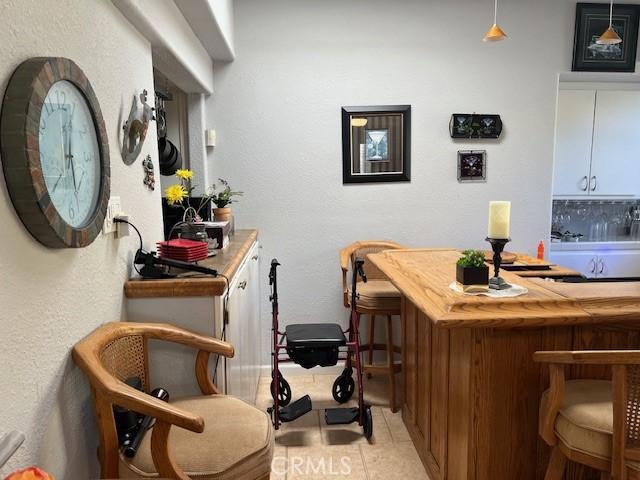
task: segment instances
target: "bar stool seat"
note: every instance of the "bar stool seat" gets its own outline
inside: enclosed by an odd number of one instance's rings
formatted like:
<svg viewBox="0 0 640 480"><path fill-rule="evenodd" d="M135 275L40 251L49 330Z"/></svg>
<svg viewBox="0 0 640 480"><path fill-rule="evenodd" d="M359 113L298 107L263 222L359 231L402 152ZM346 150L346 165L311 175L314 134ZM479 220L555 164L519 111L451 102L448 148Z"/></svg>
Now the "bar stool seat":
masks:
<svg viewBox="0 0 640 480"><path fill-rule="evenodd" d="M380 270L375 267L367 258L367 254L376 253L384 250L405 248L395 242L383 241L358 241L343 249L340 253L341 266L343 275L343 301L346 308L350 308L351 291L347 282L347 273L356 257L364 258L365 262L363 267L368 278L367 283L359 282L356 289L358 294L357 311L363 316L369 317L368 343L361 345L361 351L367 353L367 360L363 365L363 370L369 378L373 374L379 374L386 375L389 380L389 408L395 413L398 409L396 398L395 375L401 371L401 361L395 361L395 353L401 353L400 347L394 344L393 325L394 316L399 319L401 311L401 294ZM375 334L376 316L385 316L386 338L384 343L375 343ZM385 351L387 358L386 364L374 364L373 357L375 351Z"/></svg>
<svg viewBox="0 0 640 480"><path fill-rule="evenodd" d="M400 293L389 280L371 280L366 283L360 282L357 287L358 299L357 303L359 308L363 310L372 310L400 312L400 302L401 300ZM351 292L349 287L348 292L350 299Z"/></svg>

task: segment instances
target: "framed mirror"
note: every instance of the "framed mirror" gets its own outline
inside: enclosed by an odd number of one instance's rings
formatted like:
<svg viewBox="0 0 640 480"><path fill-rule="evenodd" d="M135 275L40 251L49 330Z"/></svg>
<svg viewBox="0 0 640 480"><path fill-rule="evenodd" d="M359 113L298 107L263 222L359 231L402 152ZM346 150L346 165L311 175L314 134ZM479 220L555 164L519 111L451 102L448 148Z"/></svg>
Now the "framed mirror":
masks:
<svg viewBox="0 0 640 480"><path fill-rule="evenodd" d="M410 181L410 141L411 109L411 105L342 107L343 174L343 183L396 182Z"/></svg>

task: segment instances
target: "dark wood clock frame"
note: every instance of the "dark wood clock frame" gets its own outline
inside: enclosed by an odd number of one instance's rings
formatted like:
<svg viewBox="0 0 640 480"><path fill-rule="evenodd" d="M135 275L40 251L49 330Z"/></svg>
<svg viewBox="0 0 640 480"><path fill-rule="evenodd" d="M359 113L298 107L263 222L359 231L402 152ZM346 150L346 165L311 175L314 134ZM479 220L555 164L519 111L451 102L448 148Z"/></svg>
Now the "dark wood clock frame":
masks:
<svg viewBox="0 0 640 480"><path fill-rule="evenodd" d="M31 235L44 245L54 248L84 247L92 243L101 231L108 204L110 192L110 168L108 140L104 121L96 95L89 81L81 69L71 59L51 57L39 57L26 60L16 69L10 80L4 97L0 119L0 149L4 174L11 200L19 217ZM58 213L50 198L42 171L39 147L40 116L47 93L53 84L64 79L74 84L83 94L90 108L97 137L100 155L101 184L97 206L86 223L80 228L71 227Z"/></svg>

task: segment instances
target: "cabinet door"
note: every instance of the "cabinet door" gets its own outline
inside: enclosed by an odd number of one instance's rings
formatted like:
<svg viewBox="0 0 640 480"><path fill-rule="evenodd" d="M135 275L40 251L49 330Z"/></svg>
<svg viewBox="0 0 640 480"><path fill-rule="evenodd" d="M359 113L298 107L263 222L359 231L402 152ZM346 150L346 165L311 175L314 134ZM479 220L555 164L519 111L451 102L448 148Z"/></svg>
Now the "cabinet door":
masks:
<svg viewBox="0 0 640 480"><path fill-rule="evenodd" d="M554 163L553 194L559 196L588 195L588 180L590 173L591 152L596 92L592 90L560 90L558 96L556 127L556 142Z"/></svg>
<svg viewBox="0 0 640 480"><path fill-rule="evenodd" d="M600 278L627 277L640 277L640 251L632 250L622 250L599 254L596 270L597 276Z"/></svg>
<svg viewBox="0 0 640 480"><path fill-rule="evenodd" d="M227 394L242 398L243 394L243 378L242 367L243 353L242 338L243 334L242 329L242 290L238 289L237 282L233 282L230 288L230 292L227 306L228 312L228 322L226 326L226 340L234 346L235 352L234 357L226 360Z"/></svg>
<svg viewBox="0 0 640 480"><path fill-rule="evenodd" d="M256 245L249 254L247 270L247 285L245 294L247 329L246 341L249 355L248 362L247 378L249 395L249 401L253 403L255 402L259 380L262 361L261 356L261 345L260 310L260 295L259 288L260 284L259 271L259 254L258 245Z"/></svg>
<svg viewBox="0 0 640 480"><path fill-rule="evenodd" d="M636 195L640 193L640 91L604 91L597 91L590 184L590 195Z"/></svg>
<svg viewBox="0 0 640 480"><path fill-rule="evenodd" d="M594 251L551 251L549 256L550 260L560 266L566 267L578 271L583 275L590 278L595 278L597 274L596 264L597 262L597 253Z"/></svg>

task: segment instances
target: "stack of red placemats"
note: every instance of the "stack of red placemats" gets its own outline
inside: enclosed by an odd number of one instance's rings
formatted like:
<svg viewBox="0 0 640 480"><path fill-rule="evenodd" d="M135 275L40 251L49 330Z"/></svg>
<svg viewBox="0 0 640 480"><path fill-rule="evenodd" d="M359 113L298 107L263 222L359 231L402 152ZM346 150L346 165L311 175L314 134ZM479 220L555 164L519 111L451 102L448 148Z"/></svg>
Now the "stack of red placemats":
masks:
<svg viewBox="0 0 640 480"><path fill-rule="evenodd" d="M185 239L173 239L171 240L157 243L158 249L158 253L160 257L188 262L194 262L208 258L208 245L206 242L202 242Z"/></svg>

